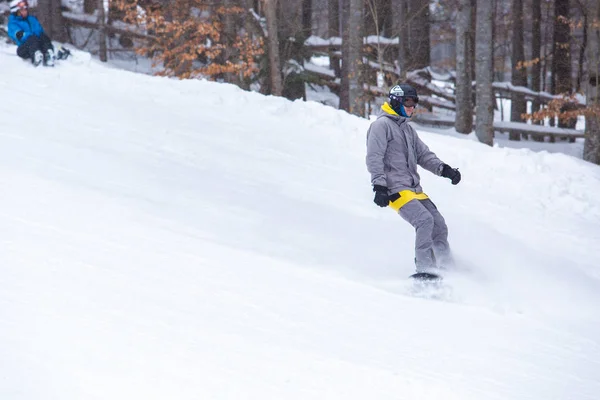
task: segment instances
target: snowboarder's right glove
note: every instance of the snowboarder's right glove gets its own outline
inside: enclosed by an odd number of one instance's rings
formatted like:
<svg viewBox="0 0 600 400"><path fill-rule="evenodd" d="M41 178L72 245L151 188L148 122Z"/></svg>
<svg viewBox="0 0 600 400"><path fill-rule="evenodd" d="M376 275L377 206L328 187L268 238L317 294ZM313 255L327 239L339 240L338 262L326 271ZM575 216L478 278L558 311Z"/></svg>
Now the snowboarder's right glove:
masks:
<svg viewBox="0 0 600 400"><path fill-rule="evenodd" d="M459 183L461 179L461 175L458 169L451 168L449 165L443 163L441 172L441 176L450 179L453 185L455 185Z"/></svg>
<svg viewBox="0 0 600 400"><path fill-rule="evenodd" d="M24 32L22 31L18 31L16 34L16 38L19 40L21 40L24 34Z"/></svg>
<svg viewBox="0 0 600 400"><path fill-rule="evenodd" d="M384 186L378 185L374 185L373 190L375 192L374 203L381 207L385 207L389 205L389 203L388 188Z"/></svg>

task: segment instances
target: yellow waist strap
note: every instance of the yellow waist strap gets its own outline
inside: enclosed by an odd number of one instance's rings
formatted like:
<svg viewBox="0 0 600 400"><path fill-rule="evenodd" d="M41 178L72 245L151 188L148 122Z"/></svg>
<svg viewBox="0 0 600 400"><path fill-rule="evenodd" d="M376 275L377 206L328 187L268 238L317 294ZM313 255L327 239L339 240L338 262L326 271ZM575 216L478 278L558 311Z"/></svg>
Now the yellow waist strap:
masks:
<svg viewBox="0 0 600 400"><path fill-rule="evenodd" d="M400 197L392 202L391 200L389 204L392 209L393 209L397 212L406 204L413 199L422 200L428 199L428 196L424 193L416 193L412 191L408 190L404 190L399 192Z"/></svg>

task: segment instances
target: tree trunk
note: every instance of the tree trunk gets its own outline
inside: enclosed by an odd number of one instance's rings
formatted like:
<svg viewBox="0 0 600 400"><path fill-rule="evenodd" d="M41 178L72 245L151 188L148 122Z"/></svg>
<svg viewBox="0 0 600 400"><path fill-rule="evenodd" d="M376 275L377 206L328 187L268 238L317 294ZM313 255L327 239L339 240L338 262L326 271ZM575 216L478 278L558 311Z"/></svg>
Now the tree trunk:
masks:
<svg viewBox="0 0 600 400"><path fill-rule="evenodd" d="M341 18L340 9L340 0L328 0L328 37L341 37L340 24L340 16Z"/></svg>
<svg viewBox="0 0 600 400"><path fill-rule="evenodd" d="M277 13L277 0L263 0L263 5L266 17L267 30L268 34L267 42L267 47L269 62L270 90L270 94L277 96L281 96L283 91L283 86L281 72L281 65L279 51L278 26Z"/></svg>
<svg viewBox="0 0 600 400"><path fill-rule="evenodd" d="M302 0L302 26L303 36L307 38L311 36L312 32L312 0Z"/></svg>
<svg viewBox="0 0 600 400"><path fill-rule="evenodd" d="M362 50L362 33L363 11L363 4L362 0L344 0L343 19L343 40L342 63L342 72L340 104L340 108L359 116L364 115L364 110L360 74L360 70Z"/></svg>
<svg viewBox="0 0 600 400"><path fill-rule="evenodd" d="M532 0L532 38L531 42L532 52L532 60L533 64L531 70L531 89L536 92L541 91L541 48L542 44L541 37L541 20L542 16L541 11L541 0ZM534 100L532 103L532 112L537 112L540 108L540 104L539 100Z"/></svg>
<svg viewBox="0 0 600 400"><path fill-rule="evenodd" d="M328 0L328 37L341 37L340 28L340 0ZM335 47L331 47L329 50L330 60L330 68L333 70L336 77L341 77L341 71L340 58L334 55Z"/></svg>
<svg viewBox="0 0 600 400"><path fill-rule="evenodd" d="M569 0L555 0L555 15L553 63L553 94L572 94L572 88L571 46L569 21L570 13ZM558 127L566 127L573 128L572 123L559 120Z"/></svg>
<svg viewBox="0 0 600 400"><path fill-rule="evenodd" d="M224 42L226 43L226 47L223 52L223 57L225 60L229 60L233 57L234 53L234 49L233 45L236 38L236 30L235 19L232 14L226 14L223 18L223 28ZM236 74L228 73L224 77L226 82L235 84L239 85L240 77L235 75ZM225 8L230 8L237 5L235 0L224 0L223 4Z"/></svg>
<svg viewBox="0 0 600 400"><path fill-rule="evenodd" d="M527 87L527 70L521 64L525 61L524 48L524 41L523 32L524 28L523 21L523 0L512 0L512 51L511 62L512 66L511 77L511 83L515 86ZM511 94L511 121L516 122L523 122L522 114L526 113L526 102L524 96L518 93ZM509 135L509 140L520 140L520 134L511 132Z"/></svg>
<svg viewBox="0 0 600 400"><path fill-rule="evenodd" d="M244 31L251 37L263 39L266 45L267 37L265 36L265 31L260 24L251 13L251 9L257 12L256 7L255 0L237 0L238 4L246 11L241 14L241 19L240 24ZM257 61L259 68L261 72L257 78L257 82L259 85L259 92L262 94L268 94L269 80L268 73L264 73L264 71L268 71L268 55L266 51L263 56L259 57ZM241 78L238 83L241 88L245 90L250 90L251 80L246 78Z"/></svg>
<svg viewBox="0 0 600 400"><path fill-rule="evenodd" d="M408 71L426 67L430 65L430 23L429 0L408 0L409 7L408 7L411 19L409 25L409 62Z"/></svg>
<svg viewBox="0 0 600 400"><path fill-rule="evenodd" d="M551 23L553 16L553 6L544 1L543 5L545 8L545 22L543 25L543 44L542 48L544 49L542 64L541 81L541 91L550 92L549 85L551 86L552 75L551 74L553 57L548 57L548 53L547 48L552 46L553 30L554 23ZM548 81L548 70L550 70L550 81Z"/></svg>
<svg viewBox="0 0 600 400"><path fill-rule="evenodd" d="M389 37L393 36L391 28L392 19L391 10L391 0L365 0L366 7L364 29L364 36L373 35L380 35L385 37Z"/></svg>
<svg viewBox="0 0 600 400"><path fill-rule="evenodd" d="M381 2L381 6L380 11L382 15L381 23L381 27L382 35L389 38L393 36L393 28L392 24L393 20L392 13L392 0L378 0Z"/></svg>
<svg viewBox="0 0 600 400"><path fill-rule="evenodd" d="M366 7L365 12L364 26L363 27L365 36L378 35L381 30L380 20L379 15L379 6L380 0L365 0L364 2Z"/></svg>
<svg viewBox="0 0 600 400"><path fill-rule="evenodd" d="M470 39L472 35L471 18L471 0L460 0L457 17L456 28L456 108L455 129L461 133L468 134L472 131L473 127L472 86L472 78L470 74L470 60L472 56L470 50L471 46Z"/></svg>
<svg viewBox="0 0 600 400"><path fill-rule="evenodd" d="M492 17L494 21L492 27L492 39L498 41L495 43L504 43L501 45L497 45L493 46L493 52L492 64L497 63L500 67L496 70L493 64L493 81L506 81L505 74L507 71L505 67L510 41L511 40L509 36L510 30L506 27L509 16L505 16L504 6L505 7L504 1L496 0L493 3Z"/></svg>
<svg viewBox="0 0 600 400"><path fill-rule="evenodd" d="M582 81L584 77L585 54L587 46L587 39L588 35L587 31L588 27L588 15L584 10L583 15L583 22L582 43L581 43L579 59L578 66L577 78L575 92L579 93L581 90Z"/></svg>
<svg viewBox="0 0 600 400"><path fill-rule="evenodd" d="M357 60L350 60L349 41L349 31L348 27L349 21L349 4L351 0L341 0L341 5L340 10L341 16L342 44L341 75L339 99L339 109L349 111L350 107L349 92L349 64Z"/></svg>
<svg viewBox="0 0 600 400"><path fill-rule="evenodd" d="M590 162L600 165L600 2L597 0L587 0L588 36L587 57L588 63L588 78L586 95L587 101L587 107L595 111L586 116L585 137L583 159Z"/></svg>
<svg viewBox="0 0 600 400"><path fill-rule="evenodd" d="M301 99L306 100L306 85L307 77L301 68L289 68L290 65L297 66L295 65L303 66L308 54L305 48L305 43L312 31L312 0L303 0L299 2L289 1L280 3L279 12L280 18L286 21L285 27L279 27L279 33L281 37L293 39L280 44L284 45L280 50L285 65L283 77L283 96L291 100ZM286 14L286 11L292 11L292 16Z"/></svg>
<svg viewBox="0 0 600 400"><path fill-rule="evenodd" d="M51 39L61 42L66 42L68 39L67 34L62 16L61 4L61 0L39 0L38 2L36 15L38 18L45 31Z"/></svg>
<svg viewBox="0 0 600 400"><path fill-rule="evenodd" d="M68 41L68 37L67 32L62 15L62 6L60 0L55 0L51 3L53 4L52 11L52 27L53 25L52 39L60 42L64 42Z"/></svg>
<svg viewBox="0 0 600 400"><path fill-rule="evenodd" d="M97 8L97 1L95 0L84 0L83 5L83 9L85 14L93 14L94 12Z"/></svg>
<svg viewBox="0 0 600 400"><path fill-rule="evenodd" d="M99 59L103 62L107 62L107 53L106 32L105 28L106 20L106 15L104 5L104 0L97 0L98 17L98 21L99 49Z"/></svg>
<svg viewBox="0 0 600 400"><path fill-rule="evenodd" d="M551 90L552 94L558 94L571 93L572 86L571 81L571 63L570 38L569 15L569 0L555 0L555 12L554 29L552 73L552 81Z"/></svg>
<svg viewBox="0 0 600 400"><path fill-rule="evenodd" d="M469 48L470 56L469 58L470 62L469 66L470 70L470 75L473 80L475 80L476 74L475 56L476 50L476 36L475 32L476 20L477 0L471 0L471 20L470 24L471 28L469 41L470 45ZM472 104L475 100L473 96L476 95L472 89Z"/></svg>
<svg viewBox="0 0 600 400"><path fill-rule="evenodd" d="M493 18L493 6L491 0L477 0L476 37L476 74L477 78L476 101L477 110L476 115L476 134L480 142L493 146L494 133L493 126L493 112L494 108L492 86L492 60L493 48L491 27Z"/></svg>
<svg viewBox="0 0 600 400"><path fill-rule="evenodd" d="M398 73L400 77L401 82L405 81L406 77L408 62L408 39L407 4L406 0L394 0L393 5L393 16L394 36L398 36L399 42L397 60Z"/></svg>

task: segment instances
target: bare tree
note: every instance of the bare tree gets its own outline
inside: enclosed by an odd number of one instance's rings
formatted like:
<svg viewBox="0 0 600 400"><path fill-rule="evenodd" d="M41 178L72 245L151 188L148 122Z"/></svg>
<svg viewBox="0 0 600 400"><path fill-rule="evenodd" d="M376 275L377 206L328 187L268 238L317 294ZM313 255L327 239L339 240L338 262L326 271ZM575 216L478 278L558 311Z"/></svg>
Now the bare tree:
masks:
<svg viewBox="0 0 600 400"><path fill-rule="evenodd" d="M62 15L61 6L61 0L39 0L37 7L37 15L41 23L45 30L52 39L61 42L67 41L67 35Z"/></svg>
<svg viewBox="0 0 600 400"><path fill-rule="evenodd" d="M106 15L104 5L104 0L97 0L98 18L98 24L99 30L98 28L99 42L99 57L101 62L107 62L107 52L106 29Z"/></svg>
<svg viewBox="0 0 600 400"><path fill-rule="evenodd" d="M541 9L541 0L532 0L532 35L531 44L532 56L531 79L531 90L538 92L541 90L541 46L542 48L541 25L542 16ZM537 112L540 108L540 104L539 100L534 100L532 104L532 112Z"/></svg>
<svg viewBox="0 0 600 400"><path fill-rule="evenodd" d="M477 84L476 95L476 135L481 142L492 146L494 134L493 125L493 112L494 108L492 86L492 65L493 47L491 27L493 18L493 3L489 0L477 0L476 35L476 80Z"/></svg>
<svg viewBox="0 0 600 400"><path fill-rule="evenodd" d="M341 37L340 28L340 0L328 0L328 33L329 37ZM341 77L341 70L340 59L335 54L335 47L331 47L329 50L330 58L330 68L332 68L336 77Z"/></svg>
<svg viewBox="0 0 600 400"><path fill-rule="evenodd" d="M588 24L587 11L585 8L586 5L580 0L576 2L576 3L581 13L583 18L582 35L582 41L579 48L579 54L578 65L577 78L576 83L575 92L579 93L581 90L582 81L585 75L584 71L585 61L585 53L587 45L587 32Z"/></svg>
<svg viewBox="0 0 600 400"><path fill-rule="evenodd" d="M571 52L569 19L570 11L569 0L555 0L555 9L554 36L552 54L553 54L551 92L555 94L571 93L572 86L571 81Z"/></svg>
<svg viewBox="0 0 600 400"><path fill-rule="evenodd" d="M366 0L365 21L364 32L365 36L370 35L380 35L388 37L393 36L391 26L392 22L391 5L392 0Z"/></svg>
<svg viewBox="0 0 600 400"><path fill-rule="evenodd" d="M553 49L552 76L552 83L551 90L553 94L572 94L572 76L571 53L570 10L570 0L555 0L555 19ZM574 128L574 121L559 119L558 127L569 127Z"/></svg>
<svg viewBox="0 0 600 400"><path fill-rule="evenodd" d="M307 39L312 33L312 0L279 0L278 11L278 37L280 38L279 49L282 66L283 88L282 95L289 99L306 99L306 83L308 76L305 72L303 66L308 54L305 44Z"/></svg>
<svg viewBox="0 0 600 400"><path fill-rule="evenodd" d="M340 96L340 104L339 108L356 115L364 115L364 107L362 103L362 92L360 70L362 47L363 0L343 0L344 2L342 23L343 27L342 66L342 74Z"/></svg>
<svg viewBox="0 0 600 400"><path fill-rule="evenodd" d="M223 18L223 27L224 43L226 44L226 48L223 54L224 59L230 59L233 53L233 47L234 41L236 37L236 30L235 19L232 14L226 14ZM225 74L225 78L227 82L236 84L240 85L238 77L230 73ZM223 4L226 8L230 8L237 5L235 0L224 0Z"/></svg>
<svg viewBox="0 0 600 400"><path fill-rule="evenodd" d="M399 41L397 61L399 71L400 81L405 81L406 77L408 62L408 21L407 17L408 13L407 6L407 0L393 0L392 6L393 14L393 26L395 27L394 36L398 35Z"/></svg>
<svg viewBox="0 0 600 400"><path fill-rule="evenodd" d="M587 107L594 111L586 116L586 121L584 151L583 159L600 165L600 2L597 0L587 0L588 36L587 50L588 72L588 79L586 95L587 103Z"/></svg>
<svg viewBox="0 0 600 400"><path fill-rule="evenodd" d="M553 40L554 14L553 0L543 0L542 7L543 22L542 31L542 48L541 89L543 91L550 91L551 82L547 78L549 69L551 72L551 64L553 58L550 53L553 46L552 44Z"/></svg>
<svg viewBox="0 0 600 400"><path fill-rule="evenodd" d="M430 65L430 23L429 0L408 0L410 16L408 50L409 48L409 61L408 70L419 69Z"/></svg>
<svg viewBox="0 0 600 400"><path fill-rule="evenodd" d="M471 79L475 79L476 72L475 58L476 48L475 50L476 42L475 37L476 15L477 4L477 0L471 0L471 18L470 27L471 25L470 46L469 51L471 55L470 58L470 66L469 64L470 72ZM493 37L495 37L494 30L492 33Z"/></svg>
<svg viewBox="0 0 600 400"><path fill-rule="evenodd" d="M387 48L387 44L382 44L381 38L385 32L383 32L385 20L379 15L386 12L383 8L382 0L366 0L367 11L368 11L366 20L370 26L370 28L377 37L376 48L377 63L379 67L378 74L382 77L384 77L384 54Z"/></svg>
<svg viewBox="0 0 600 400"><path fill-rule="evenodd" d="M470 51L471 47L472 27L471 23L472 19L472 15L471 0L460 0L456 24L456 109L455 128L458 132L466 134L470 133L473 128L472 86L471 67L470 69L472 55Z"/></svg>
<svg viewBox="0 0 600 400"><path fill-rule="evenodd" d="M277 6L278 0L263 0L263 5L266 18L268 36L267 41L269 64L270 88L270 92L272 95L281 96L283 91L283 85L281 73L281 65L279 51L278 26L277 11Z"/></svg>
<svg viewBox="0 0 600 400"><path fill-rule="evenodd" d="M302 0L301 12L302 16L302 36L308 38L312 33L312 0Z"/></svg>
<svg viewBox="0 0 600 400"><path fill-rule="evenodd" d="M511 83L515 86L527 86L527 70L523 64L525 60L524 46L523 5L523 0L512 0L512 51L511 62L512 66L511 77ZM511 121L518 122L523 122L522 114L526 113L526 102L524 96L518 93L513 93L511 97ZM520 140L520 134L511 132L509 135L509 140Z"/></svg>

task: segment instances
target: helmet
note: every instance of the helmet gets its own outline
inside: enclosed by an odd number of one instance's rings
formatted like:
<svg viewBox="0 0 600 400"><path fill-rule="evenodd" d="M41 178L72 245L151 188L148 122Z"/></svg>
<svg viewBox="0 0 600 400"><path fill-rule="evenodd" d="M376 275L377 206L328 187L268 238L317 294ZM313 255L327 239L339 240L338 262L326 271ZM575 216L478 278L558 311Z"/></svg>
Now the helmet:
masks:
<svg viewBox="0 0 600 400"><path fill-rule="evenodd" d="M403 102L409 98L413 100L415 104L418 104L419 99L418 98L417 92L415 88L408 84L398 84L390 89L389 96L390 100L399 100Z"/></svg>
<svg viewBox="0 0 600 400"><path fill-rule="evenodd" d="M419 101L416 89L410 85L404 83L396 85L390 89L389 95L390 105L393 110L400 115L407 117L404 108L404 104L408 107L415 106L415 108Z"/></svg>
<svg viewBox="0 0 600 400"><path fill-rule="evenodd" d="M27 0L12 0L9 4L11 14L12 13L16 13L21 9L28 9L29 5Z"/></svg>

